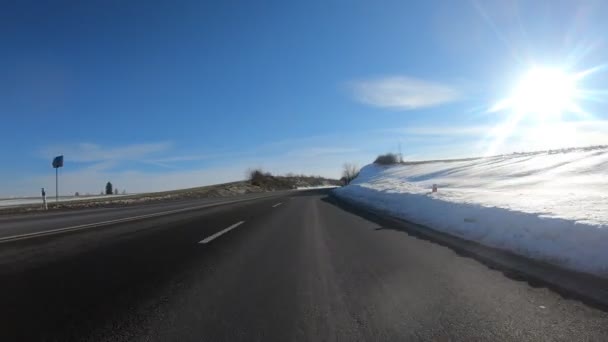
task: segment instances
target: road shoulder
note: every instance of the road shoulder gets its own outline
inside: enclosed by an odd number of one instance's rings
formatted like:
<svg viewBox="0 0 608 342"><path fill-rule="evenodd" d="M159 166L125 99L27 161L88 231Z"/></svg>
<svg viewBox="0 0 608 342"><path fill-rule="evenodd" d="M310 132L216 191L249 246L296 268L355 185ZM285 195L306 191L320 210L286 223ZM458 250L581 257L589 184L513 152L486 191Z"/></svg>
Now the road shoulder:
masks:
<svg viewBox="0 0 608 342"><path fill-rule="evenodd" d="M531 259L503 250L486 246L438 231L431 228L401 219L384 212L372 209L356 202L350 201L331 195L325 200L345 210L371 221L384 224L420 238L431 241L450 248L460 255L473 258L490 268L501 271L505 276L516 280L525 281L533 287L544 286L556 292L565 298L579 300L588 305L608 312L608 280L589 274L564 269L554 265Z"/></svg>

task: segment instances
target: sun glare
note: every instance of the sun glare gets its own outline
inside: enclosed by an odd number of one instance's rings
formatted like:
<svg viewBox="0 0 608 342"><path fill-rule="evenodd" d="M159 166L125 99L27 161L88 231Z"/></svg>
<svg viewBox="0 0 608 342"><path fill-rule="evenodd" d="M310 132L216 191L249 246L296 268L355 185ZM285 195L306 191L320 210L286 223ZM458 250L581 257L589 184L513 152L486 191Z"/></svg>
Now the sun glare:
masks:
<svg viewBox="0 0 608 342"><path fill-rule="evenodd" d="M526 73L517 84L509 100L511 108L520 115L534 115L543 118L558 116L567 111L573 111L576 107L575 101L576 95L576 76L568 74L560 69L546 68L533 68Z"/></svg>
<svg viewBox="0 0 608 342"><path fill-rule="evenodd" d="M599 68L593 68L585 71L572 73L560 68L540 66L533 66L519 78L506 98L500 101L490 108L488 112L503 112L507 114L502 121L489 135L491 142L488 147L486 155L492 155L511 137L521 131L520 127L524 121L528 127L537 128L543 133L530 139L542 139L546 141L563 141L563 130L558 130L554 127L561 127L563 122L572 122L573 118L565 116L572 113L578 118L586 118L590 115L580 106L579 102L589 100L589 91L583 88L582 82L585 77L599 70Z"/></svg>
<svg viewBox="0 0 608 342"><path fill-rule="evenodd" d="M581 76L578 74L570 74L560 69L544 67L534 67L524 74L515 85L509 97L500 102L493 107L491 111L511 110L518 117L528 117L540 119L560 119L565 112L581 113L581 109L576 102L578 95L577 82Z"/></svg>

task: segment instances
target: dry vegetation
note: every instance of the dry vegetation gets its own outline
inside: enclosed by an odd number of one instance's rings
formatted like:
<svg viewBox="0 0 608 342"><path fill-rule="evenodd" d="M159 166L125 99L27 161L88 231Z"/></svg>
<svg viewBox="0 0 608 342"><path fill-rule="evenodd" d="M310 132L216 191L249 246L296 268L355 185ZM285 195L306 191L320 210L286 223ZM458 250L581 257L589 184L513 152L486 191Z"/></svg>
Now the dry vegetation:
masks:
<svg viewBox="0 0 608 342"><path fill-rule="evenodd" d="M388 153L383 155L379 155L374 162L375 164L386 165L391 165L401 163L399 155L392 153Z"/></svg>

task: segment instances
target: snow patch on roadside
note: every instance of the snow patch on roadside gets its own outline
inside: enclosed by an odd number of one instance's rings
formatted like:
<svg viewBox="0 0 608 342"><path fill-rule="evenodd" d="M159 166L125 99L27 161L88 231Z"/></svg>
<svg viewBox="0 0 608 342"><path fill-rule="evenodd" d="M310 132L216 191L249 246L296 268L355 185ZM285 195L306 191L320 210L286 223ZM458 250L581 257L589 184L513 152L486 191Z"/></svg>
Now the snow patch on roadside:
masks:
<svg viewBox="0 0 608 342"><path fill-rule="evenodd" d="M38 204L42 205L42 197L26 197L24 198L12 198L0 199L0 210L17 206L33 204ZM96 199L110 199L124 197L130 195L107 195L79 196L65 196L59 197L58 202L68 202L89 200ZM55 203L55 198L55 196L47 197L47 203Z"/></svg>
<svg viewBox="0 0 608 342"><path fill-rule="evenodd" d="M297 187L296 190L305 190L322 189L326 189L335 188L338 186L334 185L324 185L320 186L311 186Z"/></svg>
<svg viewBox="0 0 608 342"><path fill-rule="evenodd" d="M335 194L410 221L425 225L437 230L568 268L608 277L608 165L608 147L598 147L552 152L518 154L469 160L425 162L386 167L371 164L363 168L358 178L349 185L335 190ZM437 193L429 192L434 183L440 188Z"/></svg>

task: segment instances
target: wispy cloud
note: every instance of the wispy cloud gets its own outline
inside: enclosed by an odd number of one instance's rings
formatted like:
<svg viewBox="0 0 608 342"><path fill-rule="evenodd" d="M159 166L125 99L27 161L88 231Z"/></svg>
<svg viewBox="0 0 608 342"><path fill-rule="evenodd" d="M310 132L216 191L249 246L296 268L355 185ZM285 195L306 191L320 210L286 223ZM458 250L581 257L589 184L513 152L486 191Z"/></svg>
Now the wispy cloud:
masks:
<svg viewBox="0 0 608 342"><path fill-rule="evenodd" d="M150 162L157 162L161 163L174 162L183 162L196 161L205 160L213 158L220 156L219 154L209 154L207 155L179 155L173 156L154 159L150 160Z"/></svg>
<svg viewBox="0 0 608 342"><path fill-rule="evenodd" d="M433 107L457 100L460 96L459 92L451 87L443 84L418 79L409 77L402 77L396 76L377 79L354 82L351 85L353 91L356 99L363 103L378 107L395 109L400 110L410 110L428 107Z"/></svg>
<svg viewBox="0 0 608 342"><path fill-rule="evenodd" d="M215 160L216 161L226 160L228 158L237 158L245 154L241 152L225 152L223 153L195 154L175 155L140 160L140 162L152 165L170 169L179 169L183 168L185 164L195 162Z"/></svg>
<svg viewBox="0 0 608 342"><path fill-rule="evenodd" d="M110 160L106 160L98 162L97 162L90 165L86 167L87 170L92 171L102 171L112 169L116 167L119 164L118 161Z"/></svg>
<svg viewBox="0 0 608 342"><path fill-rule="evenodd" d="M59 154L64 154L68 160L76 162L94 162L109 161L132 160L138 160L153 154L167 151L171 148L172 144L168 142L158 142L156 143L133 144L115 147L105 147L97 144L87 143L82 143L71 145L58 145L45 148L41 151L41 155L45 158L50 158Z"/></svg>
<svg viewBox="0 0 608 342"><path fill-rule="evenodd" d="M492 130L493 126L489 125L478 125L474 126L414 126L401 128L391 129L390 132L400 133L417 136L449 136L453 137L468 136L483 136Z"/></svg>
<svg viewBox="0 0 608 342"><path fill-rule="evenodd" d="M504 132L505 127L502 125L497 125L479 144L486 148L486 155L490 154L553 149L608 144L608 120L586 120L574 122L563 122L539 125L521 125L510 132ZM496 138L504 135L504 139L498 139Z"/></svg>
<svg viewBox="0 0 608 342"><path fill-rule="evenodd" d="M310 148L305 148L293 150L287 152L287 156L291 157L302 158L310 158L324 156L346 155L358 152L360 150L353 148L331 147L308 147Z"/></svg>
<svg viewBox="0 0 608 342"><path fill-rule="evenodd" d="M352 162L363 165L374 156L368 149L369 141L362 146L353 147L344 145L344 141L364 141L341 133L336 135L297 138L254 145L238 150L206 150L190 145L185 148L168 142L159 142L144 144L112 145L81 143L70 145L59 145L37 150L37 155L48 159L58 154L64 154L66 158L66 166L61 171L61 194L70 194L77 191L81 193L99 193L108 180L121 190L125 189L130 192L146 192L185 188L244 179L246 170L252 167L260 167L274 174L285 174L290 172L317 175L336 178L340 176L343 162ZM53 188L55 174L34 172L17 178L0 177L0 196L33 195L40 187ZM145 164L153 165L159 167L149 167Z"/></svg>
<svg viewBox="0 0 608 342"><path fill-rule="evenodd" d="M65 170L61 176L61 183L60 190L61 194L71 194L75 192L95 194L102 191L106 182L110 180L116 189L137 193L180 189L232 181L244 178L244 171L239 168L225 167L227 168L203 168L191 170L175 170L159 172L132 170L101 170L88 168L77 170ZM54 188L54 175L38 175L27 179L27 186L22 186L23 192L13 192L19 195L31 195L32 184L40 185L36 187Z"/></svg>
<svg viewBox="0 0 608 342"><path fill-rule="evenodd" d="M608 144L608 120L585 120L579 121L548 123L541 125L522 124L512 129L505 123L501 123L470 126L413 126L388 130L389 132L402 135L404 141L415 141L419 146L417 156L421 159L465 157L470 157L527 151L532 151Z"/></svg>
<svg viewBox="0 0 608 342"><path fill-rule="evenodd" d="M202 166L197 166L180 169L170 168L163 170L138 169L119 167L109 167L113 162L99 162L84 168L66 168L62 170L60 190L62 194L72 194L77 191L81 193L100 193L107 181L111 181L113 185L121 191L125 189L129 192L145 192L160 191L208 185L245 179L245 170L252 167L260 167L274 174L285 174L290 172L338 178L341 172L342 164L347 161L363 165L373 157L368 154L346 154L346 149L337 148L332 151L326 150L322 147L311 147L309 152L302 150L288 157L291 152L270 156L262 155L254 155L234 160L220 165ZM17 182L0 177L0 196L25 195L32 195L42 187L53 189L55 180L53 173L43 175L39 174L31 175ZM338 151L344 151L344 156Z"/></svg>

